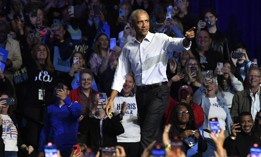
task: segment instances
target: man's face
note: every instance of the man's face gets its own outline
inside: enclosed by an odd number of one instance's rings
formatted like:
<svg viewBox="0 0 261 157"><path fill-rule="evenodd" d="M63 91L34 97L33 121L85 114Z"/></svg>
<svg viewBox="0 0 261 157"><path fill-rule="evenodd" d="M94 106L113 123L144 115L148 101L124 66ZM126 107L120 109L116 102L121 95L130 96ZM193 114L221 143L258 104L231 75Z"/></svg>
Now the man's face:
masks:
<svg viewBox="0 0 261 157"><path fill-rule="evenodd" d="M250 133L254 125L254 123L252 117L253 116L247 115L243 116L242 115L240 123L242 131L245 133Z"/></svg>
<svg viewBox="0 0 261 157"><path fill-rule="evenodd" d="M148 14L144 13L140 13L136 15L136 19L137 20L133 21L132 25L134 28L136 32L136 35L144 38L148 33L150 25L149 21L149 17Z"/></svg>
<svg viewBox="0 0 261 157"><path fill-rule="evenodd" d="M89 89L90 87L91 89L92 81L92 76L90 74L86 73L82 74L81 78L80 82L81 80L81 88L85 90Z"/></svg>
<svg viewBox="0 0 261 157"><path fill-rule="evenodd" d="M256 69L253 70L252 69L249 73L249 77L248 75L249 79L249 83L251 88L255 88L259 86L261 81L260 75L260 71Z"/></svg>

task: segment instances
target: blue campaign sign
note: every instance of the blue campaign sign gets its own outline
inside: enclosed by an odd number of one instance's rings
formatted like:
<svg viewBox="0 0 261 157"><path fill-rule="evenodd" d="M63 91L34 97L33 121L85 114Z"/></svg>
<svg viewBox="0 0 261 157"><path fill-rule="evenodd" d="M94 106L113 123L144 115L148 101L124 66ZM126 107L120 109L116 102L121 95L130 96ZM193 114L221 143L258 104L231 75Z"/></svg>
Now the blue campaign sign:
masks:
<svg viewBox="0 0 261 157"><path fill-rule="evenodd" d="M7 61L7 57L9 52L6 50L2 48L0 48L0 67L2 71L3 72L4 72L5 66L5 62Z"/></svg>

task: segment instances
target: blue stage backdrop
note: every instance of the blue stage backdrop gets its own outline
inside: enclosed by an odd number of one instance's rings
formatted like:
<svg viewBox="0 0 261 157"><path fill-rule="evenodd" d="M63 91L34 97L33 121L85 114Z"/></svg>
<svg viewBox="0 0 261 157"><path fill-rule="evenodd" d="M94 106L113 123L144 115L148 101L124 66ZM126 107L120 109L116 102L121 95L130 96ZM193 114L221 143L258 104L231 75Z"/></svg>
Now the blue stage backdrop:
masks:
<svg viewBox="0 0 261 157"><path fill-rule="evenodd" d="M261 0L203 0L190 0L190 10L195 13L199 15L204 8L214 8L218 13L218 25L219 29L225 33L229 40L229 47L233 47L236 43L241 42L246 45L249 50L249 58L258 58L259 66L261 66Z"/></svg>

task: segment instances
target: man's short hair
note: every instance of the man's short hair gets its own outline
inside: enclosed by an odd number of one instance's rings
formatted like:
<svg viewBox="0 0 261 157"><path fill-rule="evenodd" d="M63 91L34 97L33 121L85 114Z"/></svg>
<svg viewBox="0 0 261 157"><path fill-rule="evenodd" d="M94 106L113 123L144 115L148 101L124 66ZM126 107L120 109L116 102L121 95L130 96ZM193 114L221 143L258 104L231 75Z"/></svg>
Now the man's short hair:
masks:
<svg viewBox="0 0 261 157"><path fill-rule="evenodd" d="M83 74L87 73L88 74L92 77L93 80L94 77L93 72L89 69L82 69L79 74L80 78L81 81L81 79Z"/></svg>
<svg viewBox="0 0 261 157"><path fill-rule="evenodd" d="M146 14L149 16L149 15L145 10L141 9L137 9L135 10L131 13L130 18L132 23L136 22L137 14L145 13Z"/></svg>
<svg viewBox="0 0 261 157"><path fill-rule="evenodd" d="M241 118L244 116L250 116L253 121L252 114L250 112L244 111L243 113L242 111L239 115L239 119L241 124Z"/></svg>
<svg viewBox="0 0 261 157"><path fill-rule="evenodd" d="M253 66L249 69L248 74L248 76L250 72L254 70L256 70L260 73L258 74L261 75L261 69L258 67Z"/></svg>

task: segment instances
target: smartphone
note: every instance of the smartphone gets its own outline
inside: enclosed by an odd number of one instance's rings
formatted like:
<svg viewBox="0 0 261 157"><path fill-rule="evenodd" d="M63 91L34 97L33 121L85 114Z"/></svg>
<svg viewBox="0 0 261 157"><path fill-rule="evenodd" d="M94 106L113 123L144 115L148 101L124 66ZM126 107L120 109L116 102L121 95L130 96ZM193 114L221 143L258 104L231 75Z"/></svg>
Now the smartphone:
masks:
<svg viewBox="0 0 261 157"><path fill-rule="evenodd" d="M116 38L110 38L110 49L113 50L113 49L116 45Z"/></svg>
<svg viewBox="0 0 261 157"><path fill-rule="evenodd" d="M164 148L163 144L157 143L159 144L155 144L151 151L151 155L154 157L165 157L165 146Z"/></svg>
<svg viewBox="0 0 261 157"><path fill-rule="evenodd" d="M121 7L119 10L119 17L125 17L125 12Z"/></svg>
<svg viewBox="0 0 261 157"><path fill-rule="evenodd" d="M218 75L222 75L223 74L222 70L223 66L223 63L222 62L218 62L216 67L218 70Z"/></svg>
<svg viewBox="0 0 261 157"><path fill-rule="evenodd" d="M68 14L70 17L74 16L74 6L69 6L68 9Z"/></svg>
<svg viewBox="0 0 261 157"><path fill-rule="evenodd" d="M253 147L250 148L250 157L261 157L261 148L257 146L259 145L255 144L254 143Z"/></svg>
<svg viewBox="0 0 261 157"><path fill-rule="evenodd" d="M77 144L73 146L73 154L76 155L80 153L81 152L81 148L79 144Z"/></svg>
<svg viewBox="0 0 261 157"><path fill-rule="evenodd" d="M211 22L208 20L205 21L206 25L205 27L208 28L211 26Z"/></svg>
<svg viewBox="0 0 261 157"><path fill-rule="evenodd" d="M210 118L209 120L209 124L211 132L213 132L215 135L219 133L221 130L218 120L218 118L214 117L215 118Z"/></svg>
<svg viewBox="0 0 261 157"><path fill-rule="evenodd" d="M79 64L79 57L75 56L73 58L73 64Z"/></svg>
<svg viewBox="0 0 261 157"><path fill-rule="evenodd" d="M10 105L15 105L15 100L12 98L0 98L0 101L5 100L6 102L6 103L2 105L7 105L5 106Z"/></svg>
<svg viewBox="0 0 261 157"><path fill-rule="evenodd" d="M183 141L180 140L178 136L174 136L173 139L173 141L171 143L171 149L174 150L178 149L182 149L183 145Z"/></svg>
<svg viewBox="0 0 261 157"><path fill-rule="evenodd" d="M235 116L234 118L233 116L233 123L235 124L236 123L240 123L240 121L239 116Z"/></svg>
<svg viewBox="0 0 261 157"><path fill-rule="evenodd" d="M173 8L170 4L166 9L166 19L171 19L173 14Z"/></svg>
<svg viewBox="0 0 261 157"><path fill-rule="evenodd" d="M222 69L223 67L223 63L222 62L218 62L217 64L217 68Z"/></svg>
<svg viewBox="0 0 261 157"><path fill-rule="evenodd" d="M58 30L60 25L60 20L58 19L53 19L52 29L54 30Z"/></svg>
<svg viewBox="0 0 261 157"><path fill-rule="evenodd" d="M58 151L55 145L51 143L48 143L45 147L44 149L45 157L58 157L57 152Z"/></svg>
<svg viewBox="0 0 261 157"><path fill-rule="evenodd" d="M191 72L192 73L197 73L197 68L196 67L192 67L190 68Z"/></svg>
<svg viewBox="0 0 261 157"><path fill-rule="evenodd" d="M116 151L115 147L102 147L101 149L100 147L101 157L109 157L113 156L114 153L115 155Z"/></svg>
<svg viewBox="0 0 261 157"><path fill-rule="evenodd" d="M242 57L243 55L243 53L239 52L232 52L232 58L233 58L237 59Z"/></svg>
<svg viewBox="0 0 261 157"><path fill-rule="evenodd" d="M106 105L107 96L106 93L99 93L99 99L102 101L102 105Z"/></svg>
<svg viewBox="0 0 261 157"><path fill-rule="evenodd" d="M208 71L203 71L202 74L204 78L207 77L207 78L211 78L211 80L214 76L213 75L213 70L206 70Z"/></svg>

